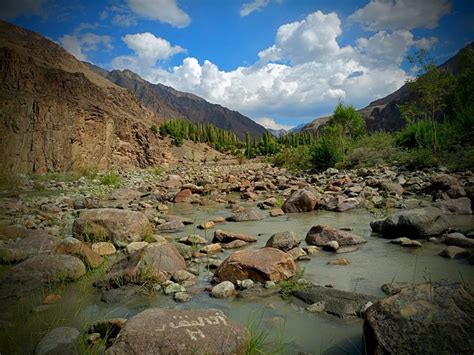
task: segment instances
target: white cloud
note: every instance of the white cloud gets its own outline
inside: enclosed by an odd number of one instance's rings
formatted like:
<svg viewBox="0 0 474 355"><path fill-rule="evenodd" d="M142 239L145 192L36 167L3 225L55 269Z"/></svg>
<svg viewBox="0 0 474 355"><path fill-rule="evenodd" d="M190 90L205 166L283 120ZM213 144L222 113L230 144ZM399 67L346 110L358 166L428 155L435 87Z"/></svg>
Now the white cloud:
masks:
<svg viewBox="0 0 474 355"><path fill-rule="evenodd" d="M252 12L261 10L269 4L270 0L254 0L254 1L246 3L243 4L240 10L240 16L243 17L247 16L252 13Z"/></svg>
<svg viewBox="0 0 474 355"><path fill-rule="evenodd" d="M76 31L74 35L65 35L59 38L59 43L68 51L72 54L78 59L82 61L87 60L87 52L94 51L101 47L109 50L113 49L113 41L112 37L103 34L103 36L88 32L88 33L81 34Z"/></svg>
<svg viewBox="0 0 474 355"><path fill-rule="evenodd" d="M372 31L387 30L410 30L416 28L425 28L432 29L437 27L439 19L450 12L451 8L451 0L446 0L372 0L365 6L354 12L348 20L360 23L367 29Z"/></svg>
<svg viewBox="0 0 474 355"><path fill-rule="evenodd" d="M133 12L138 15L149 19L158 20L163 23L166 23L178 28L182 28L188 26L191 21L189 15L179 8L176 0L127 0L128 5Z"/></svg>
<svg viewBox="0 0 474 355"><path fill-rule="evenodd" d="M115 25L123 27L129 27L137 25L137 20L135 16L128 14L116 14L112 19L112 23Z"/></svg>
<svg viewBox="0 0 474 355"><path fill-rule="evenodd" d="M282 129L287 130L291 129L293 126L289 125L285 125L277 123L273 118L266 117L262 117L262 118L255 119L253 120L266 128L267 128L275 130L278 130Z"/></svg>
<svg viewBox="0 0 474 355"><path fill-rule="evenodd" d="M401 61L411 47L418 43L409 31L379 32L370 37L359 39L354 46L341 47L337 39L342 32L340 18L334 13L325 14L318 11L307 16L302 20L280 26L275 36L275 44L259 52L259 60L254 65L239 67L229 71L222 70L215 64L208 60L201 62L192 57L185 58L182 63L167 70L152 64L153 60L145 61L140 58L139 48L134 48L138 55L116 58L113 63L114 67L122 69L128 68L138 73L151 82L158 82L174 87L179 90L191 92L208 100L242 112L250 117L271 118L275 117L286 118L310 119L316 116L330 113L340 98L357 107L363 107L373 100L389 94L404 84L408 74L399 67Z"/></svg>
<svg viewBox="0 0 474 355"><path fill-rule="evenodd" d="M439 40L435 37L430 37L428 38L422 38L420 39L415 41L415 45L418 49L427 50L433 47L438 41Z"/></svg>
<svg viewBox="0 0 474 355"><path fill-rule="evenodd" d="M11 20L23 15L42 15L42 11L43 0L2 0L0 3L0 18Z"/></svg>

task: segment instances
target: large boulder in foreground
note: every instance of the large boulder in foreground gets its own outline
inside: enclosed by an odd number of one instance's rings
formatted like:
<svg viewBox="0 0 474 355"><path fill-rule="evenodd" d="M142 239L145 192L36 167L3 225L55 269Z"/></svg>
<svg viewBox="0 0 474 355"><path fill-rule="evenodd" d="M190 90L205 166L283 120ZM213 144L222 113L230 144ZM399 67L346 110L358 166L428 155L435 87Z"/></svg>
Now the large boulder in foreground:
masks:
<svg viewBox="0 0 474 355"><path fill-rule="evenodd" d="M343 247L352 246L365 243L368 241L359 236L349 232L337 229L333 227L325 225L318 225L312 227L308 232L306 236L306 240L307 244L311 245L315 245L321 247L325 247L331 242L337 242L338 247Z"/></svg>
<svg viewBox="0 0 474 355"><path fill-rule="evenodd" d="M301 189L296 191L286 200L282 206L282 210L286 213L290 213L307 212L314 210L316 206L317 202L317 194L313 189L309 189L305 188L306 189Z"/></svg>
<svg viewBox="0 0 474 355"><path fill-rule="evenodd" d="M445 281L430 284L426 283L404 288L398 293L388 298L376 302L367 310L364 325L364 332L365 346L368 354L472 354L474 350L474 297L465 289L461 283L452 283Z"/></svg>
<svg viewBox="0 0 474 355"><path fill-rule="evenodd" d="M217 282L228 281L235 283L239 280L251 279L256 282L277 281L285 280L295 275L296 271L296 265L292 257L288 254L278 249L272 248L261 248L263 249L246 250L238 251L232 254L226 259L222 263L216 271L214 277Z"/></svg>
<svg viewBox="0 0 474 355"><path fill-rule="evenodd" d="M448 222L440 209L433 207L428 207L424 208L421 208L398 212L388 217L383 220L371 222L370 225L373 231L379 233L383 234L384 237L395 238L405 236L411 239L424 238L431 236L439 235L446 231L449 227Z"/></svg>
<svg viewBox="0 0 474 355"><path fill-rule="evenodd" d="M94 242L112 241L117 247L123 247L132 242L143 240L144 235L151 233L152 228L146 216L140 212L110 208L101 208L101 209L84 210L74 222L73 227L73 236L78 239L93 243Z"/></svg>
<svg viewBox="0 0 474 355"><path fill-rule="evenodd" d="M186 264L185 260L178 251L173 243L163 243L157 242L152 243L141 249L131 254L112 265L108 274L105 280L105 285L119 286L123 283L129 283L142 284L143 282L152 280L155 281L163 282L171 278L176 271L186 269ZM97 286L103 286L103 283L98 283Z"/></svg>
<svg viewBox="0 0 474 355"><path fill-rule="evenodd" d="M201 353L212 354L245 354L249 345L250 337L248 330L241 324L227 318L223 312L215 309L190 310L159 309L155 308L146 310L129 319L121 330L114 344L106 351L106 355L151 354L197 354Z"/></svg>

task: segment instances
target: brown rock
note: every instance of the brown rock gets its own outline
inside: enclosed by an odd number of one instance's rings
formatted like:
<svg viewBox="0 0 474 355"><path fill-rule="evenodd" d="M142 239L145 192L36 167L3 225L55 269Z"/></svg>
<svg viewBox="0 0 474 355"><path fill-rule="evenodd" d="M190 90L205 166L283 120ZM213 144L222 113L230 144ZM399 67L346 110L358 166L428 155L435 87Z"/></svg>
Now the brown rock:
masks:
<svg viewBox="0 0 474 355"><path fill-rule="evenodd" d="M59 242L52 252L54 254L68 254L76 256L83 260L86 265L92 268L95 268L102 264L103 260L101 256L95 252L86 244L77 239L71 237L67 237Z"/></svg>
<svg viewBox="0 0 474 355"><path fill-rule="evenodd" d="M214 243L215 244L210 244L205 246L201 248L201 252L208 254L213 254L220 253L222 250L222 248L220 244Z"/></svg>
<svg viewBox="0 0 474 355"><path fill-rule="evenodd" d="M177 203L187 203L191 202L192 196L192 191L189 189L184 189L179 192L176 195L174 199L174 202Z"/></svg>
<svg viewBox="0 0 474 355"><path fill-rule="evenodd" d="M270 210L270 216L273 217L281 216L285 214L285 212L280 208L274 208Z"/></svg>
<svg viewBox="0 0 474 355"><path fill-rule="evenodd" d="M215 225L216 224L212 221L207 221L205 222L203 222L200 226L199 224L198 228L201 229L205 230L213 228Z"/></svg>
<svg viewBox="0 0 474 355"><path fill-rule="evenodd" d="M333 227L324 225L318 225L311 228L306 237L306 241L308 244L323 247L330 241L336 241L340 247L346 246L350 246L364 243L368 242L366 240L352 233L345 231L339 230Z"/></svg>
<svg viewBox="0 0 474 355"><path fill-rule="evenodd" d="M256 237L240 233L226 231L220 230L216 230L214 233L213 243L214 242L228 243L236 240L240 240L246 242L256 242L257 238Z"/></svg>
<svg viewBox="0 0 474 355"><path fill-rule="evenodd" d="M107 242L100 242L96 243L93 243L91 247L93 251L102 256L109 256L114 255L116 254L116 250L115 246L111 243Z"/></svg>
<svg viewBox="0 0 474 355"><path fill-rule="evenodd" d="M216 271L214 276L217 282L228 281L235 283L239 280L251 279L256 282L274 281L275 282L288 279L296 274L296 265L290 255L275 248L261 248L263 249L245 250L235 252L225 259Z"/></svg>
<svg viewBox="0 0 474 355"><path fill-rule="evenodd" d="M301 189L294 192L283 204L282 209L285 213L289 213L306 212L314 210L316 206L317 202L317 196L316 192L312 189Z"/></svg>
<svg viewBox="0 0 474 355"><path fill-rule="evenodd" d="M221 311L214 309L192 310L159 309L155 308L146 310L129 319L125 324L113 345L106 351L106 355L151 354L188 354L204 352L210 354L245 354L249 345L250 335L246 328L240 324L227 318Z"/></svg>
<svg viewBox="0 0 474 355"><path fill-rule="evenodd" d="M247 245L247 241L246 243L245 241L236 239L231 242L227 243L222 243L221 245L223 249L233 249L242 247Z"/></svg>

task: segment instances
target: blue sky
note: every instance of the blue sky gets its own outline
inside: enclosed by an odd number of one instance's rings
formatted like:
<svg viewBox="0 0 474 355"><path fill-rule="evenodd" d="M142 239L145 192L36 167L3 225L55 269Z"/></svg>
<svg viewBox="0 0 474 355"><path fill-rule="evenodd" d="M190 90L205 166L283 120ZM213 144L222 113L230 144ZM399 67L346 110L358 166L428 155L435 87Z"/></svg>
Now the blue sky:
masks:
<svg viewBox="0 0 474 355"><path fill-rule="evenodd" d="M339 99L359 108L399 88L412 73L405 56L420 48L428 49L431 57L440 63L450 57L474 38L474 5L473 1L439 0L312 1L300 0L117 0L93 1L30 0L3 0L0 5L1 18L40 33L59 43L77 57L108 69L131 69L153 83L160 82L184 91L192 92L209 100L239 111L270 128L288 128L330 113Z"/></svg>

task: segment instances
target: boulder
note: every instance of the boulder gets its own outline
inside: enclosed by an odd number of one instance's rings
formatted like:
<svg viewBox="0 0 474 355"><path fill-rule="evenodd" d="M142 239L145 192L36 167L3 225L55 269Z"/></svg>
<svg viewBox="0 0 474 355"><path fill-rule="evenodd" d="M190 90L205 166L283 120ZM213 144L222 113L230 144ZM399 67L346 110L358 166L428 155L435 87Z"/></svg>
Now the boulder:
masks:
<svg viewBox="0 0 474 355"><path fill-rule="evenodd" d="M102 256L109 256L114 255L116 254L116 250L115 246L111 243L107 242L100 242L96 243L93 243L91 247L93 251Z"/></svg>
<svg viewBox="0 0 474 355"><path fill-rule="evenodd" d="M263 249L245 250L235 252L222 262L216 271L214 277L217 282L230 281L234 283L238 280L251 279L255 282L264 282L269 280L275 282L288 279L296 274L296 265L292 257L288 254L278 249L272 248L261 248Z"/></svg>
<svg viewBox="0 0 474 355"><path fill-rule="evenodd" d="M144 311L134 316L127 321L112 346L106 351L106 355L151 354L191 354L204 352L210 354L233 354L244 355L248 349L250 337L248 330L241 324L227 318L222 311L214 309L201 309L185 310L152 308Z"/></svg>
<svg viewBox="0 0 474 355"><path fill-rule="evenodd" d="M68 237L61 240L56 246L52 252L54 254L66 254L73 255L80 258L87 266L91 268L95 268L102 264L103 260L101 256L90 248L87 244L75 238L72 237Z"/></svg>
<svg viewBox="0 0 474 355"><path fill-rule="evenodd" d="M27 257L42 254L46 254L50 253L61 240L61 239L42 231L41 233L29 235L23 238L7 244L3 246L0 246L0 263L12 263L21 261L27 258Z"/></svg>
<svg viewBox="0 0 474 355"><path fill-rule="evenodd" d="M390 237L395 238L401 235L406 235L413 239L420 238L424 238L441 234L449 228L449 225L441 210L433 207L427 207L425 208L421 208L398 212L382 220L371 222L370 225L373 231L381 234L385 237Z"/></svg>
<svg viewBox="0 0 474 355"><path fill-rule="evenodd" d="M213 228L215 225L216 224L212 221L208 221L204 222L197 227L200 229L201 229L205 230Z"/></svg>
<svg viewBox="0 0 474 355"><path fill-rule="evenodd" d="M463 234L459 233L449 233L446 237L444 241L446 244L460 247L473 248L474 246L474 239L466 238Z"/></svg>
<svg viewBox="0 0 474 355"><path fill-rule="evenodd" d="M143 240L143 237L151 232L151 226L145 215L139 212L109 208L95 209L82 211L79 217L73 222L73 236L78 239L88 242L112 241L117 247L124 247L131 242Z"/></svg>
<svg viewBox="0 0 474 355"><path fill-rule="evenodd" d="M332 288L317 286L311 286L302 289L298 289L292 292L291 294L296 297L311 305L318 304L318 312L322 314L322 312L334 315L338 317L343 318L354 316L361 316L365 306L368 302L373 302L377 299L372 296L339 290Z"/></svg>
<svg viewBox="0 0 474 355"><path fill-rule="evenodd" d="M221 245L217 243L213 243L213 244L206 245L201 248L200 251L204 253L209 255L219 253L222 251L222 247Z"/></svg>
<svg viewBox="0 0 474 355"><path fill-rule="evenodd" d="M240 248L247 245L247 242L246 242L242 240L233 240L232 242L226 243L221 243L222 248L225 249L233 249Z"/></svg>
<svg viewBox="0 0 474 355"><path fill-rule="evenodd" d="M280 208L274 208L270 210L270 216L273 217L283 216L286 213Z"/></svg>
<svg viewBox="0 0 474 355"><path fill-rule="evenodd" d="M413 240L410 239L405 237L401 237L401 238L394 239L389 242L392 244L397 244L403 247L416 248L422 247L422 245L419 241Z"/></svg>
<svg viewBox="0 0 474 355"><path fill-rule="evenodd" d="M285 231L287 232L281 232L273 234L267 242L265 246L279 249L286 252L298 246L301 242L300 237L293 232Z"/></svg>
<svg viewBox="0 0 474 355"><path fill-rule="evenodd" d="M439 255L450 259L454 259L465 258L469 257L469 252L465 249L461 248L457 246L449 246L439 253Z"/></svg>
<svg viewBox="0 0 474 355"><path fill-rule="evenodd" d="M150 243L143 241L139 242L133 242L127 245L125 249L128 254L131 254L147 246Z"/></svg>
<svg viewBox="0 0 474 355"><path fill-rule="evenodd" d="M161 224L156 227L157 230L163 232L170 232L170 233L184 230L185 226L184 223L178 220L171 220L171 221Z"/></svg>
<svg viewBox="0 0 474 355"><path fill-rule="evenodd" d="M199 235L195 234L191 234L187 236L179 239L178 241L187 245L203 245L207 244L207 239Z"/></svg>
<svg viewBox="0 0 474 355"><path fill-rule="evenodd" d="M471 204L471 200L466 197L461 197L461 198L445 200L441 200L434 203L433 204L434 207L440 209L444 214L451 215L468 215L472 214Z"/></svg>
<svg viewBox="0 0 474 355"><path fill-rule="evenodd" d="M474 350L474 342L472 336L474 332L474 297L464 287L461 283L453 283L446 281L440 281L432 284L426 283L404 288L398 293L390 297L376 302L367 310L364 325L364 331L365 347L368 354L471 354Z"/></svg>
<svg viewBox="0 0 474 355"><path fill-rule="evenodd" d="M122 259L112 265L109 272L106 276L105 285L119 286L123 283L130 283L141 284L147 280L163 282L169 279L177 270L186 270L186 263L184 259L177 250L173 243L150 243L149 245ZM101 286L104 284L99 282L96 286Z"/></svg>
<svg viewBox="0 0 474 355"><path fill-rule="evenodd" d="M38 344L36 348L35 355L65 354L80 354L80 332L76 328L68 327L58 327L48 332L42 339Z"/></svg>
<svg viewBox="0 0 474 355"><path fill-rule="evenodd" d="M179 221L183 223L185 225L190 225L194 224L194 221L192 219L185 217L174 215L166 215L163 217L166 222L175 221Z"/></svg>
<svg viewBox="0 0 474 355"><path fill-rule="evenodd" d="M259 209L255 208L244 208L243 210L235 213L231 216L226 219L229 221L237 222L254 221L258 221L264 219L265 217L260 211Z"/></svg>
<svg viewBox="0 0 474 355"><path fill-rule="evenodd" d="M317 196L316 192L312 189L304 188L306 189L301 189L296 191L286 200L282 206L282 210L286 213L290 213L307 212L314 210L316 206L317 202Z"/></svg>
<svg viewBox="0 0 474 355"><path fill-rule="evenodd" d="M192 191L189 189L184 189L179 192L176 195L174 199L174 202L177 203L190 203L192 200Z"/></svg>
<svg viewBox="0 0 474 355"><path fill-rule="evenodd" d="M220 230L216 230L214 233L213 242L229 243L235 240L240 240L246 242L256 242L257 238L256 237L240 233L226 231Z"/></svg>
<svg viewBox="0 0 474 355"><path fill-rule="evenodd" d="M236 293L235 288L233 283L229 281L224 281L212 287L211 295L216 298L226 298L232 296Z"/></svg>
<svg viewBox="0 0 474 355"><path fill-rule="evenodd" d="M361 237L347 231L339 230L333 227L325 225L318 225L313 227L312 227L306 236L306 240L307 244L322 247L326 246L330 242L336 241L338 245L337 249L340 247L357 245L368 242Z"/></svg>

